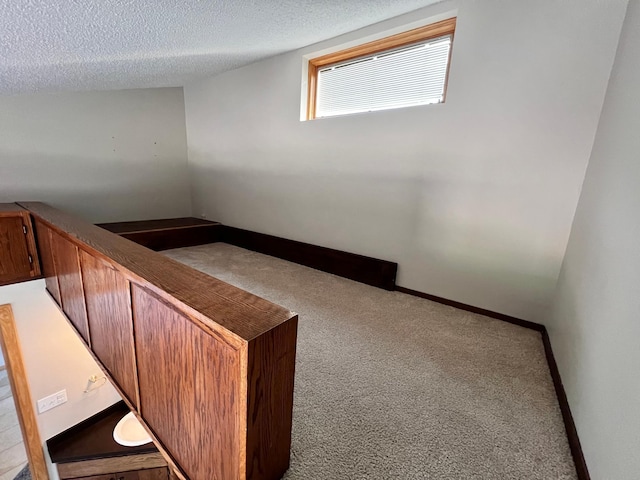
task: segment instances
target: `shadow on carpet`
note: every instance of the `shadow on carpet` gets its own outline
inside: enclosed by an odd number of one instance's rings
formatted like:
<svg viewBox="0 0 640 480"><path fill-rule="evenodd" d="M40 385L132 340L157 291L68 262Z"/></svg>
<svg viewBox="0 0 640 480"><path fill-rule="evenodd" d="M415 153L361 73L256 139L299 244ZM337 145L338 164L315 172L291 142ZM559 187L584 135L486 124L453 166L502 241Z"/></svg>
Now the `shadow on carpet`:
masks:
<svg viewBox="0 0 640 480"><path fill-rule="evenodd" d="M18 474L14 479L15 480L32 480L32 477L28 465L26 465Z"/></svg>

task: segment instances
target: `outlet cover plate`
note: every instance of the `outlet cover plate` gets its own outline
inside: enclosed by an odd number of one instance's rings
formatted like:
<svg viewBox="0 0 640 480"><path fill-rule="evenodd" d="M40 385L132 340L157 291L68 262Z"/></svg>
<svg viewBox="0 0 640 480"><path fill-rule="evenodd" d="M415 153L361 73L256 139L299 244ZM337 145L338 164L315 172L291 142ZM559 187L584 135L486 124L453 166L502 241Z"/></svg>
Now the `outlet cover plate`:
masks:
<svg viewBox="0 0 640 480"><path fill-rule="evenodd" d="M66 388L60 391L48 396L38 400L37 402L38 412L40 414L52 409L66 402L67 402L67 395Z"/></svg>

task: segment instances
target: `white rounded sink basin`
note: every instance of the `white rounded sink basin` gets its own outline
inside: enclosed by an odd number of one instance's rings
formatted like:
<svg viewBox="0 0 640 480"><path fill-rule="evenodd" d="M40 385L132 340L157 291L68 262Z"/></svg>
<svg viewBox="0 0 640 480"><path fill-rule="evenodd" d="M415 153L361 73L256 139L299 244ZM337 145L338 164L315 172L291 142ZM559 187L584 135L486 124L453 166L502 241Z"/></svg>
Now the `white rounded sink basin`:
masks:
<svg viewBox="0 0 640 480"><path fill-rule="evenodd" d="M148 433L137 419L131 411L121 419L114 428L113 435L114 440L120 445L132 447L143 445L152 441Z"/></svg>

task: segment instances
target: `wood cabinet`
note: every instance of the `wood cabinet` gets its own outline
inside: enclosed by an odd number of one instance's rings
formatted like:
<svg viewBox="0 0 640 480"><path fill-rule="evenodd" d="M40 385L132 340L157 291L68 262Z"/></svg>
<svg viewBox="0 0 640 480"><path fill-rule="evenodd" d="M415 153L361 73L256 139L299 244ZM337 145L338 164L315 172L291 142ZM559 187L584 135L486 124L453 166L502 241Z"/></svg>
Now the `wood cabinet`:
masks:
<svg viewBox="0 0 640 480"><path fill-rule="evenodd" d="M288 470L290 456L297 318L295 313L104 230L40 203L23 203L36 222L39 248L42 253L47 288L127 404L147 429L176 478L190 480L277 480ZM160 473L148 467L121 479L155 480ZM104 475L102 471L63 477L78 478L96 475Z"/></svg>
<svg viewBox="0 0 640 480"><path fill-rule="evenodd" d="M0 286L37 278L40 274L40 270L30 213L14 204L0 204Z"/></svg>

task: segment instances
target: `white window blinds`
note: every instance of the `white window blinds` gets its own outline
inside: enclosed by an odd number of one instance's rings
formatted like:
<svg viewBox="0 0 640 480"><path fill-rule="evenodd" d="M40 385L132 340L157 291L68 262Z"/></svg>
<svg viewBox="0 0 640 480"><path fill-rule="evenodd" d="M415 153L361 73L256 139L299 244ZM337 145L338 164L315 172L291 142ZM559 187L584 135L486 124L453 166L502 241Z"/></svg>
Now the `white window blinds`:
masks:
<svg viewBox="0 0 640 480"><path fill-rule="evenodd" d="M347 61L342 63L320 68L317 75L317 92L316 117L324 117L436 103L443 101L451 44L451 34L417 44Z"/></svg>

